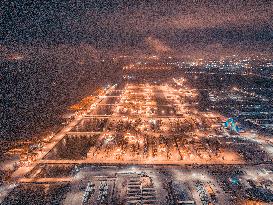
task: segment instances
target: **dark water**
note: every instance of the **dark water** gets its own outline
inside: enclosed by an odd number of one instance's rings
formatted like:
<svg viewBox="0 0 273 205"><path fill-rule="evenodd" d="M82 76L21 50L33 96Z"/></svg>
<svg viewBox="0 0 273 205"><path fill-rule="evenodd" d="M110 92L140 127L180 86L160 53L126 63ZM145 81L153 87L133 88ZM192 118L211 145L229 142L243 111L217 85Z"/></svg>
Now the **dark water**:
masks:
<svg viewBox="0 0 273 205"><path fill-rule="evenodd" d="M114 83L120 76L121 66L110 61L102 62L97 62L91 61L80 64L75 61L70 60L62 61L50 57L42 59L37 59L21 61L0 61L0 98L1 102L0 111L0 140L26 139L55 127L63 122L62 115L67 112L67 108L72 104L79 101L84 97L90 95L95 89L108 83Z"/></svg>

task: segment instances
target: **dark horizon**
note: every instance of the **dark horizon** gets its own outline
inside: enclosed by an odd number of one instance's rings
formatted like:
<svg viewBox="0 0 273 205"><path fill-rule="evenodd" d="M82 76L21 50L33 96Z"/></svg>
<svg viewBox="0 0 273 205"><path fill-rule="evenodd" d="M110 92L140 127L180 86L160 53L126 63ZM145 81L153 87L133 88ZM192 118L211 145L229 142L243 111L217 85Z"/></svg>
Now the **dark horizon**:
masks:
<svg viewBox="0 0 273 205"><path fill-rule="evenodd" d="M83 44L97 52L101 52L106 55L113 52L122 54L140 52L163 54L170 54L180 56L186 55L199 56L240 55L261 54L272 55L273 51L273 2L269 1L219 1L215 2L207 1L192 2L188 1L181 2L175 1L166 2L162 1L127 2L119 0L110 2L93 1L89 2L81 1L71 1L67 2L59 1L37 2L31 3L27 1L23 2L18 1L2 3L0 48L2 52L19 49L26 52L34 47L41 50L50 47L57 50L61 46L65 45L69 47L78 48Z"/></svg>

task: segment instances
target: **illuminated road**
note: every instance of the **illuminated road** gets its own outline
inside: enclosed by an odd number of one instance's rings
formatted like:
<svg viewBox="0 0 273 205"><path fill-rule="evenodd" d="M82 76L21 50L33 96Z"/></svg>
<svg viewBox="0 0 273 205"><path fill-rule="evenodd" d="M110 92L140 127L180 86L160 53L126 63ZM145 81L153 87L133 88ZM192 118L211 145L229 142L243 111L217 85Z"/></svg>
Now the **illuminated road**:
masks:
<svg viewBox="0 0 273 205"><path fill-rule="evenodd" d="M105 98L101 98L97 100L84 114L76 116L74 120L71 122L52 138L51 143L47 144L39 154L37 158L37 161L40 160L46 156L56 145L57 144L68 134L70 130L76 126L85 116L88 112L93 112L91 111L95 109L92 106L95 104L97 104L103 100ZM27 167L22 167L13 173L12 178L16 178L15 179L23 176L30 171L36 166L36 162L35 162ZM107 90L106 93L110 92L116 86L113 86Z"/></svg>
<svg viewBox="0 0 273 205"><path fill-rule="evenodd" d="M56 183L56 182L60 183L64 182L63 183L72 181L72 178L58 178L54 177L56 178L34 178L36 179L30 178L22 178L18 180L18 182L23 183Z"/></svg>

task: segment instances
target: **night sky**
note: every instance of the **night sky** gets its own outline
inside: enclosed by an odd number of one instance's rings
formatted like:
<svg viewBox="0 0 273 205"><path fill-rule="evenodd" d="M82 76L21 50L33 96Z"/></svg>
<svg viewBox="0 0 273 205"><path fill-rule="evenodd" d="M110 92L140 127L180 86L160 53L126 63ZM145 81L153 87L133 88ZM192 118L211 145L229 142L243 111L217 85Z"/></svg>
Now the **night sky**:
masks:
<svg viewBox="0 0 273 205"><path fill-rule="evenodd" d="M208 1L136 1L85 1L81 0L67 1L50 0L44 1L35 1L21 0L15 1L3 0L0 8L1 26L0 49L4 51L17 48L25 49L35 47L57 47L65 45L72 46L85 45L99 52L134 53L148 52L153 53L167 53L179 55L234 54L243 54L262 53L271 54L273 50L273 1L259 0L238 0L230 1L226 0Z"/></svg>

